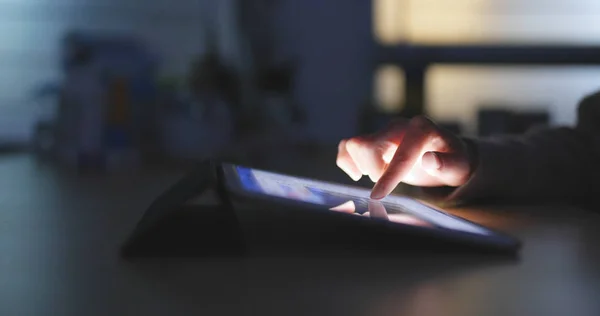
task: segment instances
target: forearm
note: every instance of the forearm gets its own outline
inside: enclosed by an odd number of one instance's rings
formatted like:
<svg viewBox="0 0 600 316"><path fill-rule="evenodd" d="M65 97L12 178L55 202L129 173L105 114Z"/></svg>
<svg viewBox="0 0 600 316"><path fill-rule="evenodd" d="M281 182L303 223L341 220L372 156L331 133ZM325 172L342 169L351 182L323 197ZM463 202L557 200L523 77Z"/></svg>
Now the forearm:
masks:
<svg viewBox="0 0 600 316"><path fill-rule="evenodd" d="M470 180L451 194L450 198L456 200L467 200L491 198L502 199L556 199L567 200L573 198L588 197L599 190L596 186L596 173L600 170L596 165L598 160L593 149L593 142L584 134L575 129L562 128L547 130L521 137L474 140L477 163L476 168Z"/></svg>

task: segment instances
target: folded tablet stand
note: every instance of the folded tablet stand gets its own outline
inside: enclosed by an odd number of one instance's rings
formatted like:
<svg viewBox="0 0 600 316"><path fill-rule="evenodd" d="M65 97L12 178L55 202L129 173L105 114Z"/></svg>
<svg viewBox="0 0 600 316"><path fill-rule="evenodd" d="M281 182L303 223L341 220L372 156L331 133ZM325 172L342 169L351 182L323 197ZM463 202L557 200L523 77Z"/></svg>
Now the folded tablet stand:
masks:
<svg viewBox="0 0 600 316"><path fill-rule="evenodd" d="M122 255L126 257L177 257L226 255L224 256L243 254L244 247L240 227L224 186L219 169L213 161L203 161L196 170L187 175L155 200L147 210L137 225L133 233L122 248ZM218 200L217 205L206 205L189 202L211 190L215 192Z"/></svg>

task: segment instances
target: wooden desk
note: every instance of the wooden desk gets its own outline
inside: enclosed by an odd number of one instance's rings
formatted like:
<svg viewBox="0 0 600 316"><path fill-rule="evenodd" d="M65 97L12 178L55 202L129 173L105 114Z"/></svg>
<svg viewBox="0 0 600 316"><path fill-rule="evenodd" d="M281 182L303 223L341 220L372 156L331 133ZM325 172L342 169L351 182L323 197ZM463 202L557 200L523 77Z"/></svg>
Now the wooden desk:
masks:
<svg viewBox="0 0 600 316"><path fill-rule="evenodd" d="M478 222L504 230L521 238L525 242L519 262L511 263L484 260L476 256L437 256L429 258L404 255L343 258L261 257L230 259L167 260L132 263L120 260L116 251L152 199L180 176L180 171L150 171L116 175L79 177L37 164L28 156L1 156L0 164L0 315L298 315L588 315L600 315L600 217L593 213L566 207L517 207L480 210L454 210L459 214Z"/></svg>

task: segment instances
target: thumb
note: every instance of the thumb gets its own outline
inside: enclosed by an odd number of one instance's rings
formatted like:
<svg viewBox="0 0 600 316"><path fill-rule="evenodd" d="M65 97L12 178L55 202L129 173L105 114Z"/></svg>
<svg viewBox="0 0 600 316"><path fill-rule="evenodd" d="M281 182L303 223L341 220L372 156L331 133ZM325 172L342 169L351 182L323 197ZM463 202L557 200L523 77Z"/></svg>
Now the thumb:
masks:
<svg viewBox="0 0 600 316"><path fill-rule="evenodd" d="M445 184L449 186L457 187L465 184L468 180L471 173L471 164L468 155L461 153L446 153L429 151L424 154L421 159L421 167L429 174L435 177Z"/></svg>

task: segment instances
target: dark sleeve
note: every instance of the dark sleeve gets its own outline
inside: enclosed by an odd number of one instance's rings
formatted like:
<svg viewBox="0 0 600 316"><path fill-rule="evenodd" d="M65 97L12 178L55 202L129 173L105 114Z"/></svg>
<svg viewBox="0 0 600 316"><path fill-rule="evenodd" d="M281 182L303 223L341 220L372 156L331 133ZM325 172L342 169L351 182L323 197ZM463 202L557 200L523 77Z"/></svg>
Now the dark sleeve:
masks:
<svg viewBox="0 0 600 316"><path fill-rule="evenodd" d="M573 128L560 128L539 130L520 137L503 137L492 139L473 140L478 158L478 164L475 172L467 183L450 194L450 199L462 201L491 198L500 199L538 200L542 199L561 200L568 202L572 199L588 199L600 193L600 92L585 98L579 105L577 126Z"/></svg>

